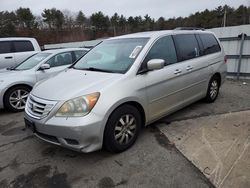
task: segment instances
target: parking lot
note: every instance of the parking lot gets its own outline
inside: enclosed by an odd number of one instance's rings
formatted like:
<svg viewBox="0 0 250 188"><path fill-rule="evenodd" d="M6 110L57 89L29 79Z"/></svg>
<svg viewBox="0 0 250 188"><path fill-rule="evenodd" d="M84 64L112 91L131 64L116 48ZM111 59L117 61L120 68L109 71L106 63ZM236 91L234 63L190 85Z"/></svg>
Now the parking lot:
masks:
<svg viewBox="0 0 250 188"><path fill-rule="evenodd" d="M112 154L105 151L99 151L87 154L79 153L75 152L49 144L39 140L25 130L23 120L23 113L12 114L5 111L0 111L0 187L61 187L59 188L68 187L213 187L213 185L201 171L192 164L186 156L175 147L176 143L169 141L169 138L163 134L168 128L176 132L174 125L178 122L185 120L196 120L196 126L203 121L198 118L204 117L208 117L212 118L221 114L237 112L239 113L250 110L250 82L243 83L229 80L223 85L220 94L216 102L212 104L207 104L201 101L191 105L190 106L163 119L144 129L135 145L129 150L119 154Z"/></svg>

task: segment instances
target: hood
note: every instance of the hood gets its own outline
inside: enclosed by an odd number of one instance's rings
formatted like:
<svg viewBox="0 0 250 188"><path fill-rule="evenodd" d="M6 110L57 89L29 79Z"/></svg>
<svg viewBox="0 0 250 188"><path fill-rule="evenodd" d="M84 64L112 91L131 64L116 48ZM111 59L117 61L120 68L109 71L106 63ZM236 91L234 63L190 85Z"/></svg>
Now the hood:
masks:
<svg viewBox="0 0 250 188"><path fill-rule="evenodd" d="M41 82L34 87L32 91L32 95L43 99L50 100L62 101L67 100L84 95L96 92L100 92L100 90L107 86L122 76L121 74L107 73L98 72L90 71L77 70L73 69L69 69L53 77Z"/></svg>
<svg viewBox="0 0 250 188"><path fill-rule="evenodd" d="M4 69L0 69L0 78L1 80L5 80L9 78L10 77L16 77L22 73L26 71L20 71L10 70Z"/></svg>

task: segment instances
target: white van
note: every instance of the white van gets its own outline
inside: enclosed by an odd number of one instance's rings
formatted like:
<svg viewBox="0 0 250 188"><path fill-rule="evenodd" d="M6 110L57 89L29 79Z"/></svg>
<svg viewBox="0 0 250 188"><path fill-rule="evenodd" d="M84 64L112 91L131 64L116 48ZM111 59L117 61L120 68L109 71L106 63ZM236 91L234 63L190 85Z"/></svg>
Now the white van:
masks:
<svg viewBox="0 0 250 188"><path fill-rule="evenodd" d="M40 47L36 39L32 38L16 37L18 38L9 37L11 38L0 38L0 69L6 68L18 65L20 63L32 55L40 51L41 51Z"/></svg>

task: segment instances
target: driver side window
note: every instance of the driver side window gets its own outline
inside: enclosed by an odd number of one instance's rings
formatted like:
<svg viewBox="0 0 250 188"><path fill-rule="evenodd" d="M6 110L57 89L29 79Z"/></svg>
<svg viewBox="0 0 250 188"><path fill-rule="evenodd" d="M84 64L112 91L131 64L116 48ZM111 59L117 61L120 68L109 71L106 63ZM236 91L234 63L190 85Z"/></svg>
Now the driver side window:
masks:
<svg viewBox="0 0 250 188"><path fill-rule="evenodd" d="M146 67L147 62L152 59L161 59L165 60L165 64L167 65L172 64L177 62L177 57L175 48L173 40L171 36L166 36L159 39L154 44L148 53L146 57L143 62L143 68L141 69L145 69Z"/></svg>
<svg viewBox="0 0 250 188"><path fill-rule="evenodd" d="M47 61L47 64L51 65L49 66L52 67L56 67L60 66L69 65L73 63L72 55L71 52L63 52L65 53L61 53L54 56Z"/></svg>

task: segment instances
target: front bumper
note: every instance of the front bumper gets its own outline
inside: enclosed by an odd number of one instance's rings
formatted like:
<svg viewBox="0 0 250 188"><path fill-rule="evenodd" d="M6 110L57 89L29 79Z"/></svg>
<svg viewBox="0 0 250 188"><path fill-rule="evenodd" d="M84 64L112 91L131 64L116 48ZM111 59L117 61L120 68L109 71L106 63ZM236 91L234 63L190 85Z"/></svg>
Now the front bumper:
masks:
<svg viewBox="0 0 250 188"><path fill-rule="evenodd" d="M47 142L68 148L77 151L86 153L101 149L102 148L103 134L105 124L105 120L100 116L96 114L91 113L83 117L71 117L67 118L57 117L53 117L47 120L46 118L39 120L35 119L31 117L25 113L25 118L28 122L32 122L35 128L34 134L39 138Z"/></svg>
<svg viewBox="0 0 250 188"><path fill-rule="evenodd" d="M0 109L4 108L4 106L3 99L5 90L4 89L0 87Z"/></svg>

